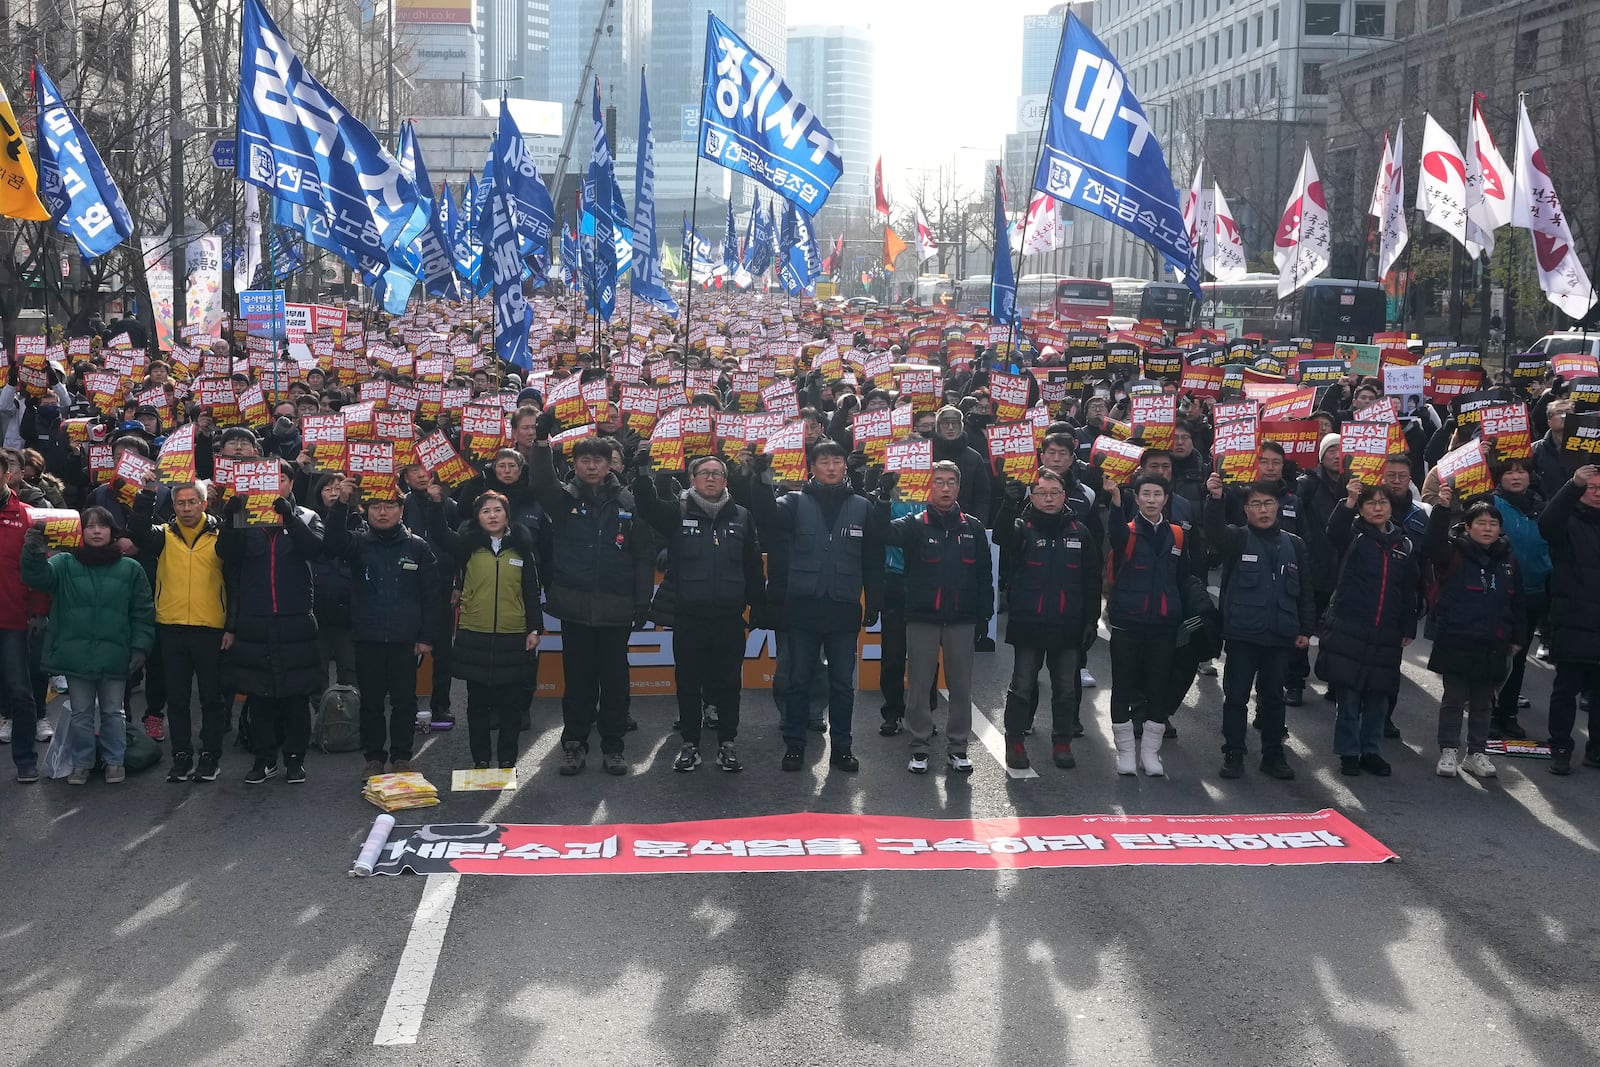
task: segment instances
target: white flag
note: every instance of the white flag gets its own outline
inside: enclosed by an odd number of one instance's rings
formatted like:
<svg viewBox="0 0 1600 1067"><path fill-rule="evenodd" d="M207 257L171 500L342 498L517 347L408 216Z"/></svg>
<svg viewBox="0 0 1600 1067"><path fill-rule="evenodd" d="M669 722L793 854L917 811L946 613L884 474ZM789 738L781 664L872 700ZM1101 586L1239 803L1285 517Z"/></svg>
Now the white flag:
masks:
<svg viewBox="0 0 1600 1067"><path fill-rule="evenodd" d="M1201 184L1204 164L1203 158L1197 165L1190 189L1183 199L1183 221L1197 266L1204 268L1211 243L1215 225L1213 216L1214 206L1211 193Z"/></svg>
<svg viewBox="0 0 1600 1067"><path fill-rule="evenodd" d="M1425 127L1415 208L1423 213L1424 218L1463 245L1470 257L1476 257L1478 247L1468 239L1466 227L1466 166L1464 157L1456 143L1429 114L1425 114Z"/></svg>
<svg viewBox="0 0 1600 1067"><path fill-rule="evenodd" d="M1530 230L1541 287L1549 300L1572 318L1582 318L1596 302L1596 295L1579 257L1558 195L1534 135L1524 102L1519 101L1519 112L1514 193L1510 224Z"/></svg>
<svg viewBox="0 0 1600 1067"><path fill-rule="evenodd" d="M1495 243L1494 231L1510 222L1512 175L1489 133L1480 105L1480 94L1474 95L1465 157L1467 228L1468 239L1480 247L1485 255L1492 255Z"/></svg>
<svg viewBox="0 0 1600 1067"><path fill-rule="evenodd" d="M1063 246L1065 242L1055 200L1046 194L1036 192L1030 202L1023 220L1018 223L1022 233L1011 235L1020 241L1023 255L1034 255L1052 251Z"/></svg>
<svg viewBox="0 0 1600 1067"><path fill-rule="evenodd" d="M234 264L235 293L249 290L262 261L261 241L262 235L262 219L257 185L246 183L244 197L243 220L243 234L235 236L235 240L243 240Z"/></svg>
<svg viewBox="0 0 1600 1067"><path fill-rule="evenodd" d="M1274 259L1279 271L1278 292L1280 300L1285 298L1328 267L1331 260L1331 238L1326 197L1308 146L1307 146L1295 186L1287 203L1275 236Z"/></svg>
<svg viewBox="0 0 1600 1067"><path fill-rule="evenodd" d="M916 236L916 242L919 258L919 263L924 262L938 254L938 244L920 205L916 210L915 220Z"/></svg>
<svg viewBox="0 0 1600 1067"><path fill-rule="evenodd" d="M1203 267L1218 281L1232 281L1243 277L1248 271L1242 237L1219 186L1214 183L1212 190L1212 207L1216 222Z"/></svg>
<svg viewBox="0 0 1600 1067"><path fill-rule="evenodd" d="M1375 182L1369 214L1378 220L1379 232L1378 272L1380 280L1387 277L1409 240L1404 191L1403 126L1403 121L1397 126L1392 147L1386 134L1382 160Z"/></svg>

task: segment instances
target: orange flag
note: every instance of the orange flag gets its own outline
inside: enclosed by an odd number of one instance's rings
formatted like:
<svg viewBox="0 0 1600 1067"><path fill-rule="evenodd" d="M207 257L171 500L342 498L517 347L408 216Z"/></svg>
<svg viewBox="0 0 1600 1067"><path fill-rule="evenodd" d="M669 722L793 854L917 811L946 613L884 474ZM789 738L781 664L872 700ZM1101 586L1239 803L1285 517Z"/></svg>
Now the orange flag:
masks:
<svg viewBox="0 0 1600 1067"><path fill-rule="evenodd" d="M892 228L886 226L884 231L883 248L884 269L893 271L896 258L909 247Z"/></svg>

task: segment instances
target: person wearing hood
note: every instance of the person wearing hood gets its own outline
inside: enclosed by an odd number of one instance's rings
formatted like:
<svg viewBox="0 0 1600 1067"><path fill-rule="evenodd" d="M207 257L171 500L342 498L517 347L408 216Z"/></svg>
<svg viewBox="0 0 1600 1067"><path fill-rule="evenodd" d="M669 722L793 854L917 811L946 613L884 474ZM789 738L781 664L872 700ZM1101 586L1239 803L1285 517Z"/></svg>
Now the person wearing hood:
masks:
<svg viewBox="0 0 1600 1067"><path fill-rule="evenodd" d="M1079 732L1081 689L1078 672L1100 616L1104 561L1101 538L1069 504L1074 486L1069 486L1067 474L1041 466L1019 513L1009 495L995 531L1007 580L1008 606L1005 642L1013 646L1013 667L1004 710L1007 767L1022 770L1031 766L1024 740L1033 723L1039 696L1039 672L1046 669L1051 685L1051 746L1054 765L1064 769L1076 766L1070 742ZM1070 445L1060 441L1057 445L1070 455Z"/></svg>
<svg viewBox="0 0 1600 1067"><path fill-rule="evenodd" d="M19 426L22 448L36 450L44 458L47 471L79 491L87 484L87 471L68 440L62 421L62 412L71 406L65 388L55 384L43 397L27 398Z"/></svg>
<svg viewBox="0 0 1600 1067"><path fill-rule="evenodd" d="M82 545L70 551L47 555L43 521L34 523L25 535L21 571L25 584L51 597L49 623L41 659L42 670L67 676L71 723L67 735L54 743L66 745L71 767L68 784L85 785L98 755L103 759L108 784L125 780L126 723L124 702L130 669L144 660L154 642L154 609L150 586L142 568L118 549L111 515L103 508L89 507L82 516Z"/></svg>
<svg viewBox="0 0 1600 1067"><path fill-rule="evenodd" d="M689 463L689 488L680 492L671 474L659 472L655 481L642 474L632 486L640 515L666 544L668 564L650 609L652 622L674 628L673 653L682 745L673 765L674 771L691 772L702 762L699 752L705 707L715 707L718 746L715 765L726 773L743 769L734 748L739 726L747 609L758 609L764 597L764 575L758 534L749 511L731 499L726 462L717 456L700 456Z"/></svg>
<svg viewBox="0 0 1600 1067"><path fill-rule="evenodd" d="M954 462L961 474L961 489L959 503L962 512L976 519L986 528L991 518L992 476L988 465L981 454L972 447L967 437L965 417L960 408L946 405L936 413L932 441L934 462Z"/></svg>
<svg viewBox="0 0 1600 1067"><path fill-rule="evenodd" d="M227 594L223 564L216 551L222 523L206 512L209 488L201 482L178 485L171 494L175 516L170 523L158 524L152 519L160 485L152 475L134 500L128 531L142 562L153 561L157 643L154 653L164 660L163 678L168 681L168 734L172 749L172 765L167 781L176 783L190 780L215 781L219 772L223 736L228 726L229 709L221 687L220 660L226 616ZM201 718L199 759L196 765L190 704L191 684L198 689Z"/></svg>
<svg viewBox="0 0 1600 1067"><path fill-rule="evenodd" d="M1557 491L1538 520L1540 530L1549 546L1552 564L1547 639L1556 670L1549 701L1550 773L1570 775L1577 694L1600 691L1600 605L1600 467L1586 463ZM1600 769L1600 742L1591 713L1588 739L1582 765Z"/></svg>
<svg viewBox="0 0 1600 1067"><path fill-rule="evenodd" d="M603 770L616 776L629 773L623 749L631 702L628 648L631 631L644 627L654 585L654 548L647 527L635 521L635 499L611 471L611 445L597 437L582 438L570 447L575 476L571 484L557 481L552 450L541 425L541 438L529 449L529 483L548 524L541 541L548 613L560 620L565 688L563 698L562 775L575 775L584 766L591 736L599 729Z"/></svg>
<svg viewBox="0 0 1600 1067"><path fill-rule="evenodd" d="M1438 735L1440 754L1436 769L1439 776L1454 777L1461 769L1476 777L1493 777L1497 772L1487 753L1488 732L1497 689L1509 670L1509 658L1520 649L1525 627L1521 576L1497 506L1485 499L1469 505L1458 524L1453 513L1454 487L1447 482L1438 488L1439 502L1428 519L1426 551L1435 569L1437 594L1432 607L1433 643L1427 667L1443 677L1443 692L1439 708ZM1463 711L1466 716L1466 757L1461 756Z"/></svg>
<svg viewBox="0 0 1600 1067"><path fill-rule="evenodd" d="M227 505L216 552L234 577L223 638L225 684L246 695L255 762L244 783L256 786L277 775L280 749L283 755L286 782L299 785L306 780L304 760L311 736L310 695L324 688L327 673L319 654L312 563L322 555L323 523L315 512L297 505L294 498L295 467L286 460L279 460L279 495L272 504L279 521L270 525L244 526L244 496L236 494Z"/></svg>
<svg viewBox="0 0 1600 1067"><path fill-rule="evenodd" d="M1513 644L1517 646L1512 656L1510 669L1497 695L1494 715L1489 730L1489 739L1523 739L1528 735L1518 721L1519 709L1527 704L1522 695L1527 656L1535 633L1547 613L1549 602L1549 582L1552 565L1550 549L1537 523L1546 503L1534 485L1535 475L1530 460L1512 458L1499 462L1492 468L1497 486L1491 501L1499 510L1503 529L1509 542L1521 576L1524 608L1522 630Z"/></svg>
<svg viewBox="0 0 1600 1067"><path fill-rule="evenodd" d="M343 560L351 576L350 616L356 676L360 699L360 739L366 760L362 780L384 773L387 760L396 774L410 771L417 714L416 674L421 657L431 651L442 615L437 558L427 542L402 523L402 506L397 486L381 479L378 487L363 492L355 479L343 478L337 484L337 496L326 517L324 554ZM357 492L361 492L367 513L365 524L348 521ZM385 716L386 698L391 710Z"/></svg>
<svg viewBox="0 0 1600 1067"><path fill-rule="evenodd" d="M1348 480L1346 498L1329 519L1328 541L1342 559L1320 644L1317 673L1334 688L1338 710L1333 743L1344 775L1374 774L1387 777L1392 771L1380 752L1385 729L1400 682L1403 651L1415 638L1418 616L1419 561L1415 542L1392 520L1391 498L1382 485L1365 486L1354 476Z"/></svg>

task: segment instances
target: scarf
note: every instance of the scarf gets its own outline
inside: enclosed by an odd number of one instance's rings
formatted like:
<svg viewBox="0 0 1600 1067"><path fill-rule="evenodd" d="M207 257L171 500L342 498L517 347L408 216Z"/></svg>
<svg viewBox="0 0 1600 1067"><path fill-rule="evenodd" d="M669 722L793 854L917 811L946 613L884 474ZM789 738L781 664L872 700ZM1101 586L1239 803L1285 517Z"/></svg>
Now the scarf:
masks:
<svg viewBox="0 0 1600 1067"><path fill-rule="evenodd" d="M718 498L709 498L701 494L691 487L687 490L687 494L691 500L714 520L718 517L721 510L731 502L731 496L726 487Z"/></svg>
<svg viewBox="0 0 1600 1067"><path fill-rule="evenodd" d="M87 567L107 566L123 558L122 551L114 540L106 545L97 547L84 544L73 549L72 554L77 561Z"/></svg>

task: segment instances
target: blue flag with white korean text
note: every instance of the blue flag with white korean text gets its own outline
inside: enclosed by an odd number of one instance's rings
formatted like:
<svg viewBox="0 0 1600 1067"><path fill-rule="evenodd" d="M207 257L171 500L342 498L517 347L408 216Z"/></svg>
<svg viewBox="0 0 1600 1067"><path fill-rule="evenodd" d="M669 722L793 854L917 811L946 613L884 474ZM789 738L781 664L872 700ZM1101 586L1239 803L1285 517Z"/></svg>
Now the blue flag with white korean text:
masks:
<svg viewBox="0 0 1600 1067"><path fill-rule="evenodd" d="M787 204L780 234L780 256L777 264L779 275L787 293L791 295L799 295L813 289L813 284L799 218L803 214L791 200Z"/></svg>
<svg viewBox="0 0 1600 1067"><path fill-rule="evenodd" d="M84 260L91 261L110 251L133 234L133 221L117 187L74 112L67 105L41 65L35 63L33 75L38 114L38 172L41 198L59 232L73 238Z"/></svg>
<svg viewBox="0 0 1600 1067"><path fill-rule="evenodd" d="M522 144L522 135L507 118L507 110L502 103L501 119L491 153L497 164L494 168L494 181L483 208L486 235L480 276L486 271L493 283L493 318L494 340L497 355L508 364L526 369L531 366L528 348L532 309L526 301L522 288L524 266L516 216L516 197L513 187L514 164L499 165L504 161L515 160L516 147L505 142L514 138L518 146Z"/></svg>
<svg viewBox="0 0 1600 1067"><path fill-rule="evenodd" d="M447 182L443 188L441 199L450 219L448 234L452 255L459 277L472 292L480 291L479 276L481 257L480 249L474 242L469 220L473 212L473 201L475 197L475 182L468 180L464 185L463 198L459 206L455 204Z"/></svg>
<svg viewBox="0 0 1600 1067"><path fill-rule="evenodd" d="M1003 184L1000 170L997 166L994 179L995 229L994 258L991 277L991 292L989 308L991 324L1008 325L1015 320L1016 284L1009 243L1008 226L1005 214Z"/></svg>
<svg viewBox="0 0 1600 1067"><path fill-rule="evenodd" d="M696 283L703 283L710 280L715 273L716 263L714 246L695 231L691 225L688 216L683 217L684 240L682 251L682 259L692 281Z"/></svg>
<svg viewBox="0 0 1600 1067"><path fill-rule="evenodd" d="M584 184L584 210L594 218L592 245L592 276L590 286L590 305L601 320L610 321L614 311L617 269L613 223L615 176L601 111L598 78L595 78L592 99L592 153L587 178Z"/></svg>
<svg viewBox="0 0 1600 1067"><path fill-rule="evenodd" d="M635 171L635 198L632 241L632 274L630 285L633 295L675 316L679 310L664 277L656 227L654 140L645 76L641 70L639 135ZM566 249L564 238L562 252L565 263Z"/></svg>
<svg viewBox="0 0 1600 1067"><path fill-rule="evenodd" d="M822 206L842 172L842 157L832 135L777 74L776 68L713 14L708 12L699 156L754 179L814 215Z"/></svg>
<svg viewBox="0 0 1600 1067"><path fill-rule="evenodd" d="M415 277L405 268L405 251L428 224L419 191L404 175L396 158L338 101L307 70L260 0L243 0L236 176L307 209L308 240L313 226L327 243L312 241L322 247L332 247L376 289L384 290L386 308L403 310Z"/></svg>
<svg viewBox="0 0 1600 1067"><path fill-rule="evenodd" d="M1069 11L1050 95L1048 129L1032 187L1060 201L1106 219L1155 246L1199 298L1199 273L1167 162L1144 112L1112 54L1076 16Z"/></svg>
<svg viewBox="0 0 1600 1067"><path fill-rule="evenodd" d="M568 229L563 229L560 251L560 263L563 282L570 288L576 288L581 278L581 269L577 234Z"/></svg>
<svg viewBox="0 0 1600 1067"><path fill-rule="evenodd" d="M404 174L412 181L419 192L429 217L428 223L413 245L413 251L418 260L427 295L458 301L459 295L449 241L440 219L440 209L432 194L431 182L416 134L414 121L406 120L402 125L399 160Z"/></svg>
<svg viewBox="0 0 1600 1067"><path fill-rule="evenodd" d="M494 180L498 181L502 173L513 198L514 224L520 237L520 250L523 255L548 256L555 225L554 205L520 129L516 124L503 93L489 165L485 171L484 179L489 179L491 167ZM480 218L477 224L481 237L485 239L484 229L489 225Z"/></svg>
<svg viewBox="0 0 1600 1067"><path fill-rule="evenodd" d="M737 270L740 261L739 250L739 238L731 198L727 202L726 209L724 235L722 245L722 261L727 270L731 273Z"/></svg>
<svg viewBox="0 0 1600 1067"><path fill-rule="evenodd" d="M815 228L811 217L803 210L797 209L796 216L798 242L804 251L808 274L813 280L823 272L820 253L815 236Z"/></svg>
<svg viewBox="0 0 1600 1067"><path fill-rule="evenodd" d="M767 271L772 261L772 221L765 211L759 197L753 197L751 235L746 248L745 268L752 276L759 277Z"/></svg>

